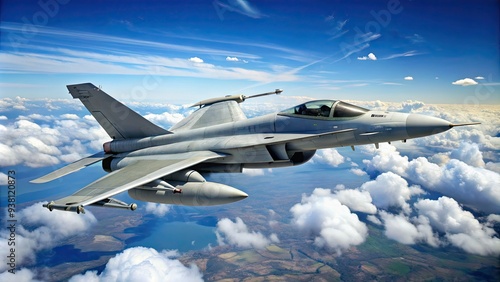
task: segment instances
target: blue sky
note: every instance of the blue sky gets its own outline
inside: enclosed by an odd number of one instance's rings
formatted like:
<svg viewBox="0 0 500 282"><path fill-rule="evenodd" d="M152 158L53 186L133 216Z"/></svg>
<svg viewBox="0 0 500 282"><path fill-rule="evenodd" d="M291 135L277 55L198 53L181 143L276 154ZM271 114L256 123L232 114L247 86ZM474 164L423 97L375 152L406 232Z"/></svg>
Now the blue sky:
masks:
<svg viewBox="0 0 500 282"><path fill-rule="evenodd" d="M1 22L0 84L2 97L69 98L64 85L90 81L125 101L157 101L179 103L189 103L210 97L243 92L249 94L280 88L285 89L284 95L322 98L394 101L419 100L428 103L467 103L496 104L500 102L498 6L497 1L414 1L296 1L292 4L288 1L141 1L104 1L95 6L82 1L53 1L51 5L29 4L25 1L3 1Z"/></svg>

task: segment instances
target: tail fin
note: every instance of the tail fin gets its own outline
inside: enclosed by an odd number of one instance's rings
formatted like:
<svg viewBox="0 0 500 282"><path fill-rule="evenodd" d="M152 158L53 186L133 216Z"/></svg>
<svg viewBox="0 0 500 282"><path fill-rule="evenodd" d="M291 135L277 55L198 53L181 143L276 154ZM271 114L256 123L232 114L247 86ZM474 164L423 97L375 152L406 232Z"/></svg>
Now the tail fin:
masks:
<svg viewBox="0 0 500 282"><path fill-rule="evenodd" d="M78 98L95 118L108 134L112 138L116 140L138 138L161 135L172 133L152 123L137 113L113 98L91 83L82 83L84 84L66 85L73 98Z"/></svg>

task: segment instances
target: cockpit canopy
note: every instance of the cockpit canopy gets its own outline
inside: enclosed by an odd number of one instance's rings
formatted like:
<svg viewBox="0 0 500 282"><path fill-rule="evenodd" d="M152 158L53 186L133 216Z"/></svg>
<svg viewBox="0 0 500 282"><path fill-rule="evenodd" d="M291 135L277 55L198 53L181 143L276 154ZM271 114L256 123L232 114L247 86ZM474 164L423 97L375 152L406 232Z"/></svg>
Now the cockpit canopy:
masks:
<svg viewBox="0 0 500 282"><path fill-rule="evenodd" d="M300 116L312 118L325 119L350 118L354 117L359 116L369 111L367 109L344 102L340 101L332 100L317 100L304 103L288 109L278 113L282 115L296 116Z"/></svg>

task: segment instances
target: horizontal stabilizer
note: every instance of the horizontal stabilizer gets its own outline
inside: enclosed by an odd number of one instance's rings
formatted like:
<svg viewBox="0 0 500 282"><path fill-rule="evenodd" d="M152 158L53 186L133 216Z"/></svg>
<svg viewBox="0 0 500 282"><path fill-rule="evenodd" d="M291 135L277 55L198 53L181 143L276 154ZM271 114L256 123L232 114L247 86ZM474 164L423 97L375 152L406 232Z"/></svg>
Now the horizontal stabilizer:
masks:
<svg viewBox="0 0 500 282"><path fill-rule="evenodd" d="M109 157L113 155L109 154L105 154L103 151L93 155L79 160L74 162L59 169L39 178L29 181L32 183L45 183L61 177L79 170L90 165Z"/></svg>

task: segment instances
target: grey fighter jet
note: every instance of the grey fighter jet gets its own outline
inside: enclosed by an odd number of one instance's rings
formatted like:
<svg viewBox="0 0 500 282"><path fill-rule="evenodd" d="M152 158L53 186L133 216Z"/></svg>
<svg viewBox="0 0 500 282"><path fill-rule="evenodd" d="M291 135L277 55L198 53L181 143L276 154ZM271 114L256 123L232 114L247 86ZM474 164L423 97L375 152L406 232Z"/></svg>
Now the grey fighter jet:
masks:
<svg viewBox="0 0 500 282"><path fill-rule="evenodd" d="M66 85L72 97L79 99L113 140L103 144L103 151L75 162L31 182L43 183L59 178L100 161L104 170L110 173L69 196L43 205L45 208L84 213L84 207L90 205L135 210L138 205L125 203L112 197L126 190L133 199L158 203L198 206L216 205L234 202L246 198L247 194L235 188L223 184L206 181L202 174L222 172L239 173L244 168L270 168L300 165L310 160L318 149L346 146L373 144L378 147L378 143L422 137L443 132L457 126L476 124L454 124L438 118L415 114L381 111L373 111L338 100L320 100L307 102L276 113L248 119L237 104L249 98L273 94L280 94L282 90L250 96L236 95L204 100L193 105L197 110L168 130L155 125L90 83Z"/></svg>

